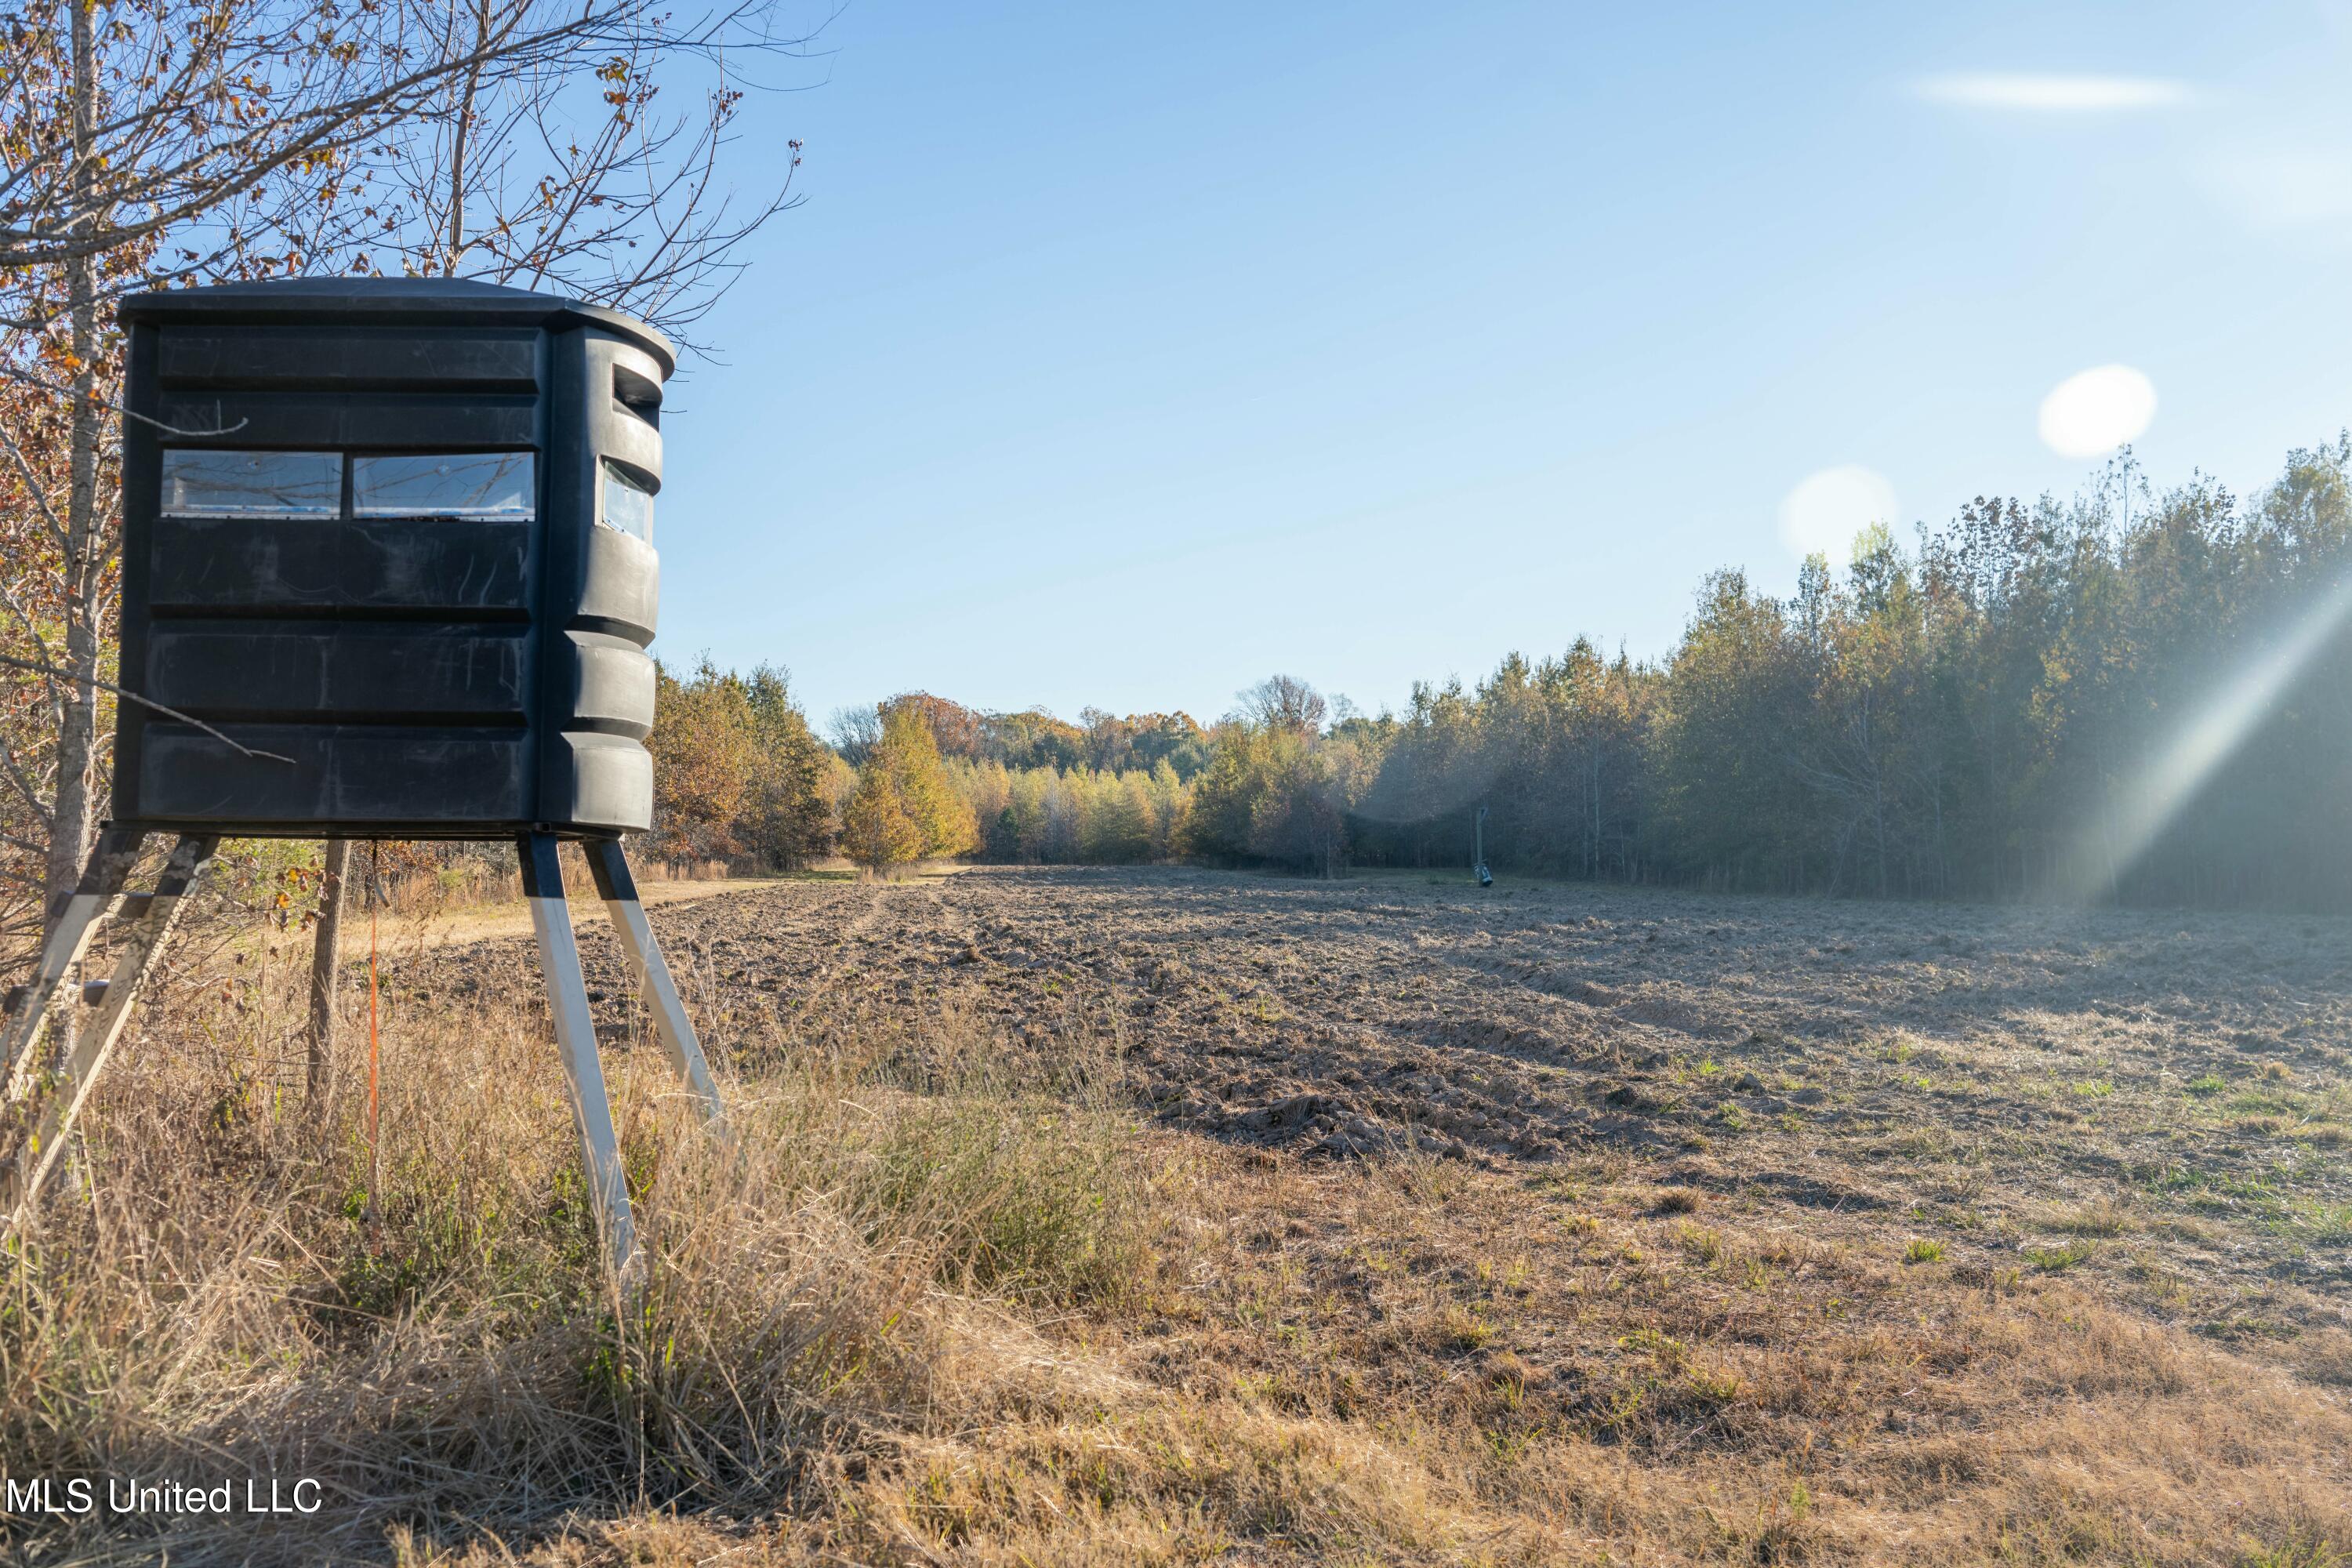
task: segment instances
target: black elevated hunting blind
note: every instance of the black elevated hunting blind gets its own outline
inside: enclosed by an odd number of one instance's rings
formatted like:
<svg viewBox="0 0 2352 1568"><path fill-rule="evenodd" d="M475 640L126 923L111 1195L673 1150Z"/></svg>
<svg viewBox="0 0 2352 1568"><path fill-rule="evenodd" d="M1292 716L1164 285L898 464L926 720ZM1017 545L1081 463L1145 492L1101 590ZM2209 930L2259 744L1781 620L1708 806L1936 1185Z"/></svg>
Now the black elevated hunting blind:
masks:
<svg viewBox="0 0 2352 1568"><path fill-rule="evenodd" d="M539 827L570 836L635 832L650 826L653 773L643 742L653 721L658 574L651 517L662 471L659 404L676 353L663 334L621 313L493 284L430 279L341 279L249 284L133 296L121 309L131 339L122 464L124 532L121 667L127 688L288 763L244 755L199 729L127 701L119 708L114 805L118 820L164 828L201 826L241 835L488 838Z"/></svg>
<svg viewBox="0 0 2352 1568"><path fill-rule="evenodd" d="M719 1095L635 890L618 837L650 826L656 587L652 512L662 482L661 401L676 353L661 332L620 312L530 291L451 279L329 279L239 285L132 296L120 310L130 337L122 456L123 583L114 809L74 897L55 916L31 982L11 993L0 1038L0 1134L24 1132L0 1157L0 1231L29 1212L194 882L223 837L515 839L596 1210L615 1277L635 1276L629 1206L556 851L559 838L580 839L664 1047L708 1119L718 1121ZM80 994L98 1010L53 1068L37 1042L59 994ZM69 992L68 982L106 920L121 922L112 981ZM150 833L178 835L152 894L122 896Z"/></svg>

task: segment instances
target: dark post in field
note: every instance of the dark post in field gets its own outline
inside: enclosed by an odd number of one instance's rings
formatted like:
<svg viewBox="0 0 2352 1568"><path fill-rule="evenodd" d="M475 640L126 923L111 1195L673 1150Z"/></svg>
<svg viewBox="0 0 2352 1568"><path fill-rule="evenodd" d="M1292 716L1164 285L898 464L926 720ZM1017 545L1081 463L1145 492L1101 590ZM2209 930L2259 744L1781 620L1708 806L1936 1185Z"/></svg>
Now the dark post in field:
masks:
<svg viewBox="0 0 2352 1568"><path fill-rule="evenodd" d="M339 837L325 842L311 968L306 1089L315 1118L322 1120L331 1108L336 1071L335 1035L340 973L339 952L345 880L351 840Z"/></svg>

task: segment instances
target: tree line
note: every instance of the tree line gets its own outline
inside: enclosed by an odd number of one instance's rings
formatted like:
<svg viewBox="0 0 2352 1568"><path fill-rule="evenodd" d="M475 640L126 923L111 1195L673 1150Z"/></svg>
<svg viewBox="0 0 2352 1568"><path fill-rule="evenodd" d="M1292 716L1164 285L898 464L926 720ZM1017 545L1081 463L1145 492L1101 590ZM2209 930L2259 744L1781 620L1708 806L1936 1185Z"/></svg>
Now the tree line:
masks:
<svg viewBox="0 0 2352 1568"><path fill-rule="evenodd" d="M1418 684L1401 712L1338 712L1304 679L1271 677L1206 726L1186 714L978 710L922 691L835 714L820 738L779 668L661 669L652 750L656 761L656 858L787 871L839 855L878 872L940 858L1012 864L1196 861L1334 875L1350 867L1467 867L1482 807L1485 854L1496 869L1601 880L1764 891L1909 897L2036 898L2343 909L2351 885L2345 785L2352 769L2352 438L2293 453L2277 480L2243 500L2204 477L2155 497L2126 454L2072 501L1979 499L1906 548L1882 525L1862 533L1843 569L1813 556L1786 598L1760 593L1736 569L1706 577L1677 646L1649 661L1576 637L1557 656L1507 655L1485 679Z"/></svg>
<svg viewBox="0 0 2352 1568"><path fill-rule="evenodd" d="M1579 637L1557 657L1507 657L1485 680L1419 685L1403 712L1339 721L1265 697L1219 728L1216 756L1191 803L1194 852L1292 866L1465 864L1482 805L1487 858L1498 868L1625 881L1829 894L2116 900L2145 903L2343 909L2352 904L2352 440L2292 452L2277 479L2243 500L2204 476L2156 496L2126 451L2072 501L1979 498L1906 549L1883 525L1864 532L1842 570L1815 555L1786 599L1761 593L1736 569L1707 577L1678 645L1662 660L1636 661Z"/></svg>
<svg viewBox="0 0 2352 1568"><path fill-rule="evenodd" d="M870 865L943 854L1008 862L1197 860L1334 874L1349 866L1467 867L1482 807L1486 858L1497 869L1615 881L1796 893L2086 900L2210 906L2352 908L2352 437L2291 453L2278 479L2244 499L2203 475L2158 496L2126 451L2072 500L1979 498L1906 546L1882 524L1864 531L1842 567L1814 555L1786 598L1762 593L1738 569L1708 575L1676 647L1643 661L1578 637L1556 656L1507 655L1485 679L1417 684L1402 711L1337 715L1307 681L1273 677L1207 727L1184 715L987 714L923 693L835 717L832 757L862 782L877 756L911 779L909 819L936 825L844 848Z"/></svg>
<svg viewBox="0 0 2352 1568"><path fill-rule="evenodd" d="M1000 863L1131 863L1174 858L1192 852L1183 832L1190 778L1209 764L1213 735L1184 713L1118 716L1088 708L1075 725L1037 708L1016 713L984 712L920 691L834 715L831 745L814 736L782 670L765 666L743 677L705 661L685 678L662 670L651 749L657 763L654 853L674 861L728 860L774 871L797 868L836 853L869 868L885 871L919 860L968 857Z"/></svg>

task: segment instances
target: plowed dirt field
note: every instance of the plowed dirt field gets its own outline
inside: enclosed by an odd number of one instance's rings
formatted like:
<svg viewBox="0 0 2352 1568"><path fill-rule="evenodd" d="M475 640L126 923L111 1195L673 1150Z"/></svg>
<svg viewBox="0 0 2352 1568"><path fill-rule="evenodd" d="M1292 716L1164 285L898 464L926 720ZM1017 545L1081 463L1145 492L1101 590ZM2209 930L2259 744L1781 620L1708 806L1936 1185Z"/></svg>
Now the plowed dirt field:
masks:
<svg viewBox="0 0 2352 1568"><path fill-rule="evenodd" d="M982 868L916 883L792 882L654 913L716 1057L755 1072L810 1018L951 1008L1024 1052L1082 1034L1116 1050L1139 1112L1160 1124L1288 1160L1343 1163L1420 1150L1523 1180L1590 1165L1729 1200L1808 1236L1933 1240L1960 1268L2115 1274L2171 1317L2227 1338L2343 1321L2352 1277L2352 923L2337 920L1780 900L1528 883L1482 891L1451 876L1379 875L1332 883L1178 869ZM529 939L509 938L408 962L396 988L461 993L536 964ZM643 1032L611 938L592 920L581 931L602 1032L625 1044Z"/></svg>

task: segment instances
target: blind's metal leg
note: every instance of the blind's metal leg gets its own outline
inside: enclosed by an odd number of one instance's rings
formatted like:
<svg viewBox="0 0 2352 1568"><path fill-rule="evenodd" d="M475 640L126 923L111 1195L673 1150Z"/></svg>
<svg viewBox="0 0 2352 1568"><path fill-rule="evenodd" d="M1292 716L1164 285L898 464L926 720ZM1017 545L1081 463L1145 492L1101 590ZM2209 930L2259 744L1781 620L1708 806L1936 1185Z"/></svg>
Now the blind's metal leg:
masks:
<svg viewBox="0 0 2352 1568"><path fill-rule="evenodd" d="M532 916L561 1057L582 1142L586 1179L614 1279L625 1297L635 1289L637 1258L633 1222L623 1166L598 1054L584 981L562 885L557 841L551 834L524 834L519 841L524 890Z"/></svg>

